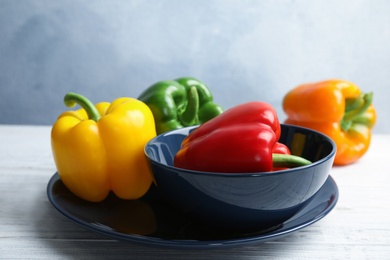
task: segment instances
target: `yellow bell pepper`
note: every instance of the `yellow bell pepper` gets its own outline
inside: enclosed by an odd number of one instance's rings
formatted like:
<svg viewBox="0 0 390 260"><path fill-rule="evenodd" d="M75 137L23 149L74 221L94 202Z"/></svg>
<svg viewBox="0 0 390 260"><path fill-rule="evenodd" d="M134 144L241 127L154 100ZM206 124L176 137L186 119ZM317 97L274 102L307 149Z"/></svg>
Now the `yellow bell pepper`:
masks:
<svg viewBox="0 0 390 260"><path fill-rule="evenodd" d="M78 104L83 108L76 111L69 111L62 113L52 127L51 138L53 156L60 177L65 186L77 196L88 201L97 202L104 200L112 190L120 199L136 199L142 196L148 191L153 179L148 167L144 153L144 146L152 138L156 136L155 125L153 115L148 106L141 101L131 98L119 98L110 103L104 102L94 105L89 100L82 96L74 93L68 93L63 100L69 108Z"/></svg>

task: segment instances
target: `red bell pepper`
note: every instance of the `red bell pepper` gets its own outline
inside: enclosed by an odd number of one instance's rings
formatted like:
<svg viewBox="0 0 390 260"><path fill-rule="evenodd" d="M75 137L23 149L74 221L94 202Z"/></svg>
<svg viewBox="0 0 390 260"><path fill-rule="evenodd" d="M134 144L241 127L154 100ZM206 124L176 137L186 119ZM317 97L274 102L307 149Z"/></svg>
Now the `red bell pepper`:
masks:
<svg viewBox="0 0 390 260"><path fill-rule="evenodd" d="M281 127L276 112L272 106L263 102L249 102L234 107L203 124L187 136L183 141L180 149L174 159L174 166L176 167L201 171L234 173L247 172L265 172L279 169L286 166L290 167L299 166L310 164L310 162L300 157L291 155L289 150L285 145L278 142L281 132Z"/></svg>

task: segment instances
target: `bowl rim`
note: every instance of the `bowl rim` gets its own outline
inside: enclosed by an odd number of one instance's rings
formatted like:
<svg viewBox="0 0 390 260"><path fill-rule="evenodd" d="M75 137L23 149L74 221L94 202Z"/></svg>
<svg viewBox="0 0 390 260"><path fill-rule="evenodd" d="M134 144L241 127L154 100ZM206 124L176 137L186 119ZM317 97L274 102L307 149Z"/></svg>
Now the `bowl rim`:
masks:
<svg viewBox="0 0 390 260"><path fill-rule="evenodd" d="M144 147L144 154L152 163L160 165L162 167L174 172L179 171L195 175L201 175L221 177L229 177L233 178L240 177L255 177L275 175L283 174L287 174L315 167L333 158L334 159L337 149L336 143L328 136L320 132L310 128L289 124L282 123L279 125L296 128L312 132L321 136L325 138L332 146L332 150L328 155L321 159L312 163L309 165L296 167L283 170L262 172L241 172L237 173L221 172L209 172L193 170L182 168L177 167L166 164L161 163L151 158L146 151L149 145L157 139L163 136L175 134L176 132L183 131L188 131L188 133L193 129L199 127L199 125L189 126L165 132L161 134L156 136L147 142L147 143Z"/></svg>

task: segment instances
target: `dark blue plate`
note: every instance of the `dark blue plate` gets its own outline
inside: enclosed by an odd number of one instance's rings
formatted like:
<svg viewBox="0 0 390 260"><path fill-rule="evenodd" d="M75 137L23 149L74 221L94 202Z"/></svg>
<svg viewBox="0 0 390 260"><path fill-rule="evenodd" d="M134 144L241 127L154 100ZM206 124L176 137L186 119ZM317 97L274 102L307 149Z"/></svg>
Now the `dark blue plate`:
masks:
<svg viewBox="0 0 390 260"><path fill-rule="evenodd" d="M313 198L304 208L291 218L284 222L274 226L248 232L243 232L219 230L197 222L162 199L154 185L145 196L138 200L130 201L119 199L112 194L105 200L99 203L90 203L75 196L65 187L56 173L49 182L47 188L47 194L50 201L56 209L66 217L80 225L89 229L117 239L149 245L160 246L196 248L208 248L230 246L241 246L264 242L276 239L310 225L321 219L329 213L337 203L339 192L336 184L330 176L321 189L315 194Z"/></svg>

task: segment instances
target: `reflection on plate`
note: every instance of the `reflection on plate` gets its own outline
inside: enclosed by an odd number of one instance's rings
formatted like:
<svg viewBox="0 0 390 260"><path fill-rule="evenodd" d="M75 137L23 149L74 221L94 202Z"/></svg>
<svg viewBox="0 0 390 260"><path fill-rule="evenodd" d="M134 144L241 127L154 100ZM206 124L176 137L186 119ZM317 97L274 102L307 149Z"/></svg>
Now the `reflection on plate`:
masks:
<svg viewBox="0 0 390 260"><path fill-rule="evenodd" d="M150 191L141 199L132 201L121 200L111 194L105 201L98 203L91 203L78 198L65 187L56 172L49 182L47 188L48 197L53 206L66 217L82 226L103 234L117 239L150 245L195 248L205 248L227 246L239 246L270 241L286 235L312 224L327 215L337 203L338 197L338 187L330 176L323 186L317 193L307 206L290 219L278 225L264 229L247 232L228 231L218 230L201 223L197 223L162 199L156 188L152 187Z"/></svg>

